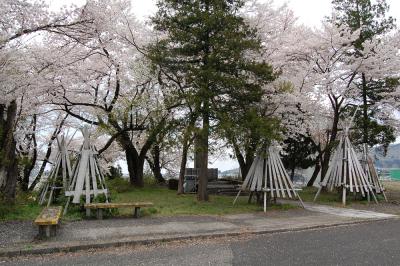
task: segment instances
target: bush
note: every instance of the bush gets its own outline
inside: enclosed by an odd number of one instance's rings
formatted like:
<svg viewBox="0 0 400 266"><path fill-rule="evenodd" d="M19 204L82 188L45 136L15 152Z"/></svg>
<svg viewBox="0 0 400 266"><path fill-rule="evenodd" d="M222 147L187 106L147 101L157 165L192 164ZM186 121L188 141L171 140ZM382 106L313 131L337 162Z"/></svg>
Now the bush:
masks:
<svg viewBox="0 0 400 266"><path fill-rule="evenodd" d="M108 188L112 191L116 191L114 192L121 193L128 192L133 190L133 187L132 187L127 179L119 178L115 178L115 179L110 180L107 182Z"/></svg>
<svg viewBox="0 0 400 266"><path fill-rule="evenodd" d="M169 179L168 182L168 188L171 190L176 190L178 189L178 185L179 181L176 179Z"/></svg>
<svg viewBox="0 0 400 266"><path fill-rule="evenodd" d="M117 165L117 167L111 166L109 168L109 175L108 173L107 178L111 180L111 179L122 178L123 178L122 169L120 165Z"/></svg>
<svg viewBox="0 0 400 266"><path fill-rule="evenodd" d="M105 203L106 201L106 196L104 194L101 194L97 195L97 196L93 198L92 202L95 203ZM109 200L111 200L110 197Z"/></svg>
<svg viewBox="0 0 400 266"><path fill-rule="evenodd" d="M143 182L144 180L144 185L147 186L153 186L157 184L157 181L154 176L150 173L144 173Z"/></svg>

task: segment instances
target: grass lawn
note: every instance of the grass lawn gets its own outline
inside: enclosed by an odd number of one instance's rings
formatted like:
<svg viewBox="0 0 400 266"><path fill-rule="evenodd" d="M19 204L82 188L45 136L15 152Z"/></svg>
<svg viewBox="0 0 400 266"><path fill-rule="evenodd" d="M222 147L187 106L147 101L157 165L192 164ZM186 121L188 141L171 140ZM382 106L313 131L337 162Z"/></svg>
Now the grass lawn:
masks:
<svg viewBox="0 0 400 266"><path fill-rule="evenodd" d="M342 206L342 191L338 192L335 191L331 192L326 192L322 191L319 196L316 202L322 204L336 206ZM299 194L303 201L308 202L313 202L315 196L317 192L318 188L314 187L304 187L299 193ZM367 199L361 199L359 195L355 200L353 193L347 193L346 201L346 205L349 206L353 203L357 203L366 204L368 203ZM388 191L396 191L400 194L400 182L397 184L393 185L389 188L386 183L384 185ZM384 200L383 195L377 195L378 202ZM373 201L372 195L370 200Z"/></svg>
<svg viewBox="0 0 400 266"><path fill-rule="evenodd" d="M112 202L132 202L149 201L154 203L153 207L142 208L141 212L142 216L167 216L190 215L216 215L233 214L263 211L262 207L254 203L250 204L247 203L248 197L246 196L240 197L234 206L232 205L234 198L233 196L224 196L210 195L209 202L198 202L195 194L176 195L176 191L163 187L155 185L147 185L143 188L132 188L127 181L121 179L119 180L109 180L108 185L111 192L111 196ZM33 196L19 194L17 201L14 205L8 205L2 204L0 207L0 221L19 220L34 220L41 211L42 207L38 205ZM84 215L79 206L70 206L67 215L62 219L69 220L83 219ZM114 210L112 216L132 216L132 209L122 209ZM270 210L286 210L298 207L288 204L276 205L267 208ZM58 204L64 206L63 201Z"/></svg>
<svg viewBox="0 0 400 266"><path fill-rule="evenodd" d="M316 202L316 203L327 204L332 205L341 204L341 194L336 193L332 192L321 192L321 193ZM312 202L318 189L319 188L313 187L304 187L299 193L300 196L304 202Z"/></svg>
<svg viewBox="0 0 400 266"><path fill-rule="evenodd" d="M248 196L239 197L234 207L232 204L235 197L232 196L224 196L210 195L208 202L198 202L195 194L176 195L176 191L167 189L167 188L154 185L143 188L133 188L126 184L123 184L127 181L120 180L116 181L113 180L108 183L111 189L113 203L114 202L124 202L149 201L154 203L154 207L146 208L142 210L143 215L164 216L191 215L216 215L233 214L249 212L262 211L262 206L256 205L255 203L247 204ZM285 204L281 205L275 205L268 208L270 209L280 209L284 210L296 208L289 204ZM132 209L119 209L119 215L132 215Z"/></svg>
<svg viewBox="0 0 400 266"><path fill-rule="evenodd" d="M144 188L132 188L126 180L109 180L108 185L110 189L112 202L126 202L149 201L154 203L154 207L142 208L142 216L167 216L190 215L216 215L233 214L262 211L262 206L247 203L248 197L244 196L240 197L235 206L232 205L234 198L233 196L224 196L210 195L210 202L198 202L195 194L176 195L176 191L155 185L148 185ZM23 220L34 220L38 215L43 207L38 205L34 195L19 193L15 205L5 204L0 202L0 221ZM318 198L317 203L335 206L341 206L341 193L333 193L322 192ZM400 200L400 182L386 181L384 185L386 189L389 200ZM84 218L84 213L80 207L70 205L68 213L63 219L66 220L77 220ZM318 189L313 187L309 188L305 187L299 193L304 202L312 202ZM132 209L119 209L112 212L112 216L132 216ZM270 206L269 210L285 210L297 207L287 204ZM354 195L348 195L347 200L348 205L355 203L367 204L366 200L354 199ZM382 196L378 196L378 200L382 200ZM62 201L58 204L64 206Z"/></svg>
<svg viewBox="0 0 400 266"><path fill-rule="evenodd" d="M400 181L384 181L383 184L384 188L385 186L387 196L389 200L391 200L400 201Z"/></svg>
<svg viewBox="0 0 400 266"><path fill-rule="evenodd" d="M0 201L0 221L17 220L33 220L37 217L43 207L39 206L34 197L23 193L18 193L18 195L15 204L7 204Z"/></svg>

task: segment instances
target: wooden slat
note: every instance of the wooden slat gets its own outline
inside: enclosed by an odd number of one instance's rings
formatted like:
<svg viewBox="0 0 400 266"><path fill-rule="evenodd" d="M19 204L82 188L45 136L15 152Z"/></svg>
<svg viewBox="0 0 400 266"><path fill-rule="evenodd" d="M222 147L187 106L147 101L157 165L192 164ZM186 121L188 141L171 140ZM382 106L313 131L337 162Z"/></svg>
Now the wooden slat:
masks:
<svg viewBox="0 0 400 266"><path fill-rule="evenodd" d="M352 154L356 159L355 164L354 162L355 171L356 171L359 178L359 182L361 186L361 189L360 189L363 196L364 197L366 193L368 193L369 190L368 187L369 182L366 179L366 177L364 171L361 166L358 160L357 161L357 156L354 150L355 149L351 149Z"/></svg>
<svg viewBox="0 0 400 266"><path fill-rule="evenodd" d="M85 209L86 208L93 209L99 209L118 208L122 208L141 207L150 207L154 205L152 202L132 202L130 203L96 203L84 204Z"/></svg>
<svg viewBox="0 0 400 266"><path fill-rule="evenodd" d="M272 198L276 197L274 195L275 188L274 190L273 181L272 172L272 168L269 157L267 160L267 164L269 179L269 187L271 191L271 196Z"/></svg>
<svg viewBox="0 0 400 266"><path fill-rule="evenodd" d="M279 169L277 158L275 158L273 151L270 156L271 156L272 161L272 165L274 166L276 178L278 179L278 183L280 187L283 199L284 198L286 198L286 196L285 189L286 189L283 185L283 180L282 182L283 176L280 174Z"/></svg>
<svg viewBox="0 0 400 266"><path fill-rule="evenodd" d="M96 176L96 172L94 164L94 158L95 157L91 156L89 158L90 176L91 174L92 186L94 191L94 195L97 196L98 194L97 181Z"/></svg>
<svg viewBox="0 0 400 266"><path fill-rule="evenodd" d="M242 190L243 190L247 189L249 183L250 185L253 178L255 170L256 165L258 164L259 159L258 155L253 162L242 185Z"/></svg>
<svg viewBox="0 0 400 266"><path fill-rule="evenodd" d="M76 182L74 189L75 189L74 197L72 202L76 204L80 202L80 197L84 188L85 181L86 177L87 166L88 158L90 151L88 150L82 150L80 158L80 164L78 170Z"/></svg>
<svg viewBox="0 0 400 266"><path fill-rule="evenodd" d="M275 189L276 195L276 197L280 197L280 191L277 179L276 178L275 172L271 156L268 157L268 162L271 166L271 174L273 181L273 186L270 187L273 189Z"/></svg>
<svg viewBox="0 0 400 266"><path fill-rule="evenodd" d="M341 183L342 186L345 187L347 183L348 162L348 158L346 158L346 145L344 142L344 146L342 150L343 158L342 178Z"/></svg>
<svg viewBox="0 0 400 266"><path fill-rule="evenodd" d="M108 189L100 189L102 190L97 190L97 193L100 194L106 194L108 193ZM66 191L65 194L65 196L74 196L75 194L75 192L73 191ZM94 190L91 189L89 192L90 195L95 195ZM86 195L86 190L82 190L82 195Z"/></svg>
<svg viewBox="0 0 400 266"><path fill-rule="evenodd" d="M350 186L349 188L350 192L353 192L353 178L356 178L356 173L354 172L354 168L353 164L354 164L351 151L351 147L346 143L348 145L347 148L346 153L348 165L348 174L349 178L348 182ZM346 137L346 141L347 143L347 139Z"/></svg>
<svg viewBox="0 0 400 266"><path fill-rule="evenodd" d="M61 217L62 211L62 207L60 206L56 206L58 207L47 207L43 209L39 216L35 219L34 223L38 225L56 225L58 224Z"/></svg>
<svg viewBox="0 0 400 266"><path fill-rule="evenodd" d="M276 154L275 153L276 160L281 177L282 175L283 182L285 186L286 191L290 199L292 196L291 192L292 190L295 196L295 192L293 190L294 188L292 182L291 184L291 180L286 171L281 160L280 160Z"/></svg>
<svg viewBox="0 0 400 266"><path fill-rule="evenodd" d="M286 198L286 196L284 188L282 182L282 178L279 174L278 168L277 167L277 163L275 159L272 154L270 155L273 168L273 171L274 175L278 181L278 186L280 190L280 192L283 198ZM271 149L271 153L273 152Z"/></svg>

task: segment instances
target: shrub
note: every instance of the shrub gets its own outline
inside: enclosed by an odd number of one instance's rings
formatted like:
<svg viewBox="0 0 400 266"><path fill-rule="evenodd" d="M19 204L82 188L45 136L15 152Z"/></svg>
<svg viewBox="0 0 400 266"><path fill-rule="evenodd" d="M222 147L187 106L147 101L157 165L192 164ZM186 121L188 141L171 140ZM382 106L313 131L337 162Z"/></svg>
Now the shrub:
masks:
<svg viewBox="0 0 400 266"><path fill-rule="evenodd" d="M117 167L111 166L109 168L109 174L108 172L107 178L111 180L111 179L122 178L123 178L122 169L120 165L115 166Z"/></svg>
<svg viewBox="0 0 400 266"><path fill-rule="evenodd" d="M111 180L110 179L107 183L108 187L110 190L110 191L114 191L118 193L122 193L132 191L133 189L133 187L132 187L127 179L120 178L116 178Z"/></svg>
<svg viewBox="0 0 400 266"><path fill-rule="evenodd" d="M176 179L169 179L168 182L168 188L171 190L176 190L178 189L178 185L179 181Z"/></svg>

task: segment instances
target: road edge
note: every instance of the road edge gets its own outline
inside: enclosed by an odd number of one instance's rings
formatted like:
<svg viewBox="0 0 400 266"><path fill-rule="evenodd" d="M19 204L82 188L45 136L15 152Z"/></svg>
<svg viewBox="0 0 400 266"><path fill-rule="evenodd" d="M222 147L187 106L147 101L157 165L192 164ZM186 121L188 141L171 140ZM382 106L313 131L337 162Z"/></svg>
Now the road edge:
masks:
<svg viewBox="0 0 400 266"><path fill-rule="evenodd" d="M57 253L71 253L80 251L100 249L105 249L114 247L131 246L144 246L162 243L166 243L176 241L185 241L199 239L214 239L226 237L233 237L253 235L262 235L278 233L294 232L330 228L344 226L349 226L359 224L365 224L380 221L385 221L398 219L400 218L380 218L376 219L360 220L330 224L309 226L296 228L274 229L250 230L239 230L232 232L217 232L197 234L193 234L178 236L164 236L147 239L130 239L119 241L112 241L96 243L88 243L72 245L67 245L52 247L43 247L23 249L18 248L0 251L0 257L12 258L15 257L33 255L41 255Z"/></svg>

